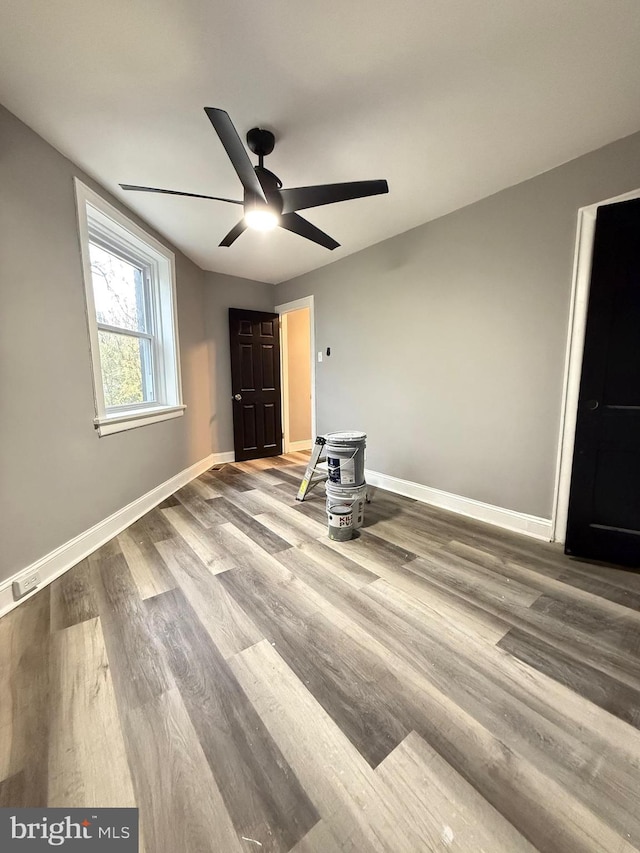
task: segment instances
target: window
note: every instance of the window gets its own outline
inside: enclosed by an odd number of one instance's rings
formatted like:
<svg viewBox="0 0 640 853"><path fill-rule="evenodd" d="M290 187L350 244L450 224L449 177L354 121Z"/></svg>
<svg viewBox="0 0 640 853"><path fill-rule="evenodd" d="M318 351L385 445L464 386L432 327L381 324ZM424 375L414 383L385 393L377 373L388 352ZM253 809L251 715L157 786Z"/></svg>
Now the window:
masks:
<svg viewBox="0 0 640 853"><path fill-rule="evenodd" d="M94 423L101 436L182 415L184 410L181 397L177 328L175 308L174 255L86 186L76 179L76 191L89 332L93 368L96 415Z"/></svg>

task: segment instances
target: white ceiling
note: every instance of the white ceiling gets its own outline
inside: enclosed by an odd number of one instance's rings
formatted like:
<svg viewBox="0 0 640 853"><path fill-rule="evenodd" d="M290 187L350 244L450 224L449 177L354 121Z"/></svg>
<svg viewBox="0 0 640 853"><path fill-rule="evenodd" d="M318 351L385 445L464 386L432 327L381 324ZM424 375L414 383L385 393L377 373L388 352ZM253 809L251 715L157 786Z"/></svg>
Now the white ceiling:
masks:
<svg viewBox="0 0 640 853"><path fill-rule="evenodd" d="M0 9L0 102L132 207L203 268L270 282L281 281L331 262L640 129L640 3L634 0L248 0L3 0ZM227 109L241 136L257 124L276 132L276 150L265 162L288 186L387 178L390 194L304 211L306 217L343 244L334 253L287 232L245 232L230 249L216 246L238 218L239 207L211 201L123 193L118 182L157 186L241 199L240 184L202 108L208 105Z"/></svg>

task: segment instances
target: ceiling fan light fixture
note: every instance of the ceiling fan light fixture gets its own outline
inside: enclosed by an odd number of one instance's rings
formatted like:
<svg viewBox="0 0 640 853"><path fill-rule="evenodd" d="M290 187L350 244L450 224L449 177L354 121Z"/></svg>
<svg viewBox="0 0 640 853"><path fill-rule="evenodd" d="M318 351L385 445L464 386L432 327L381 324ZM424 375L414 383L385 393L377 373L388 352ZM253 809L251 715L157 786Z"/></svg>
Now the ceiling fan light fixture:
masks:
<svg viewBox="0 0 640 853"><path fill-rule="evenodd" d="M267 231L271 230L277 226L280 218L271 210L267 208L253 208L245 212L245 222L250 228L261 231Z"/></svg>

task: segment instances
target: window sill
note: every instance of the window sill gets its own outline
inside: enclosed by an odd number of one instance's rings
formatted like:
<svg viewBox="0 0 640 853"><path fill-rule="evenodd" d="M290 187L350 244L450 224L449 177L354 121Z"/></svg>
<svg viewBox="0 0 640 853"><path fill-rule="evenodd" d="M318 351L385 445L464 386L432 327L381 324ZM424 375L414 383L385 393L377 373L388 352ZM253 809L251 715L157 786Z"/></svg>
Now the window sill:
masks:
<svg viewBox="0 0 640 853"><path fill-rule="evenodd" d="M99 435L104 436L119 432L136 428L182 416L186 408L185 405L157 407L146 409L140 409L126 413L121 413L114 415L94 418L94 423Z"/></svg>

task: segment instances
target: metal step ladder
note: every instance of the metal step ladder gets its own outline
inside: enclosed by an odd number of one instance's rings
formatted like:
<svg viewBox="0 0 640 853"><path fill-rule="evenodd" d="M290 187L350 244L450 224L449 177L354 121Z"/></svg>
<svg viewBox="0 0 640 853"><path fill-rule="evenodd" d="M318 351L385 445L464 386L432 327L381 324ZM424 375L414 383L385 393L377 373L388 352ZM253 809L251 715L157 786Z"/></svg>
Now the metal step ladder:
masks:
<svg viewBox="0 0 640 853"><path fill-rule="evenodd" d="M296 498L299 501L303 501L309 492L318 484L328 479L328 473L326 459L321 457L326 441L325 436L317 436L314 445L312 453L298 492Z"/></svg>

